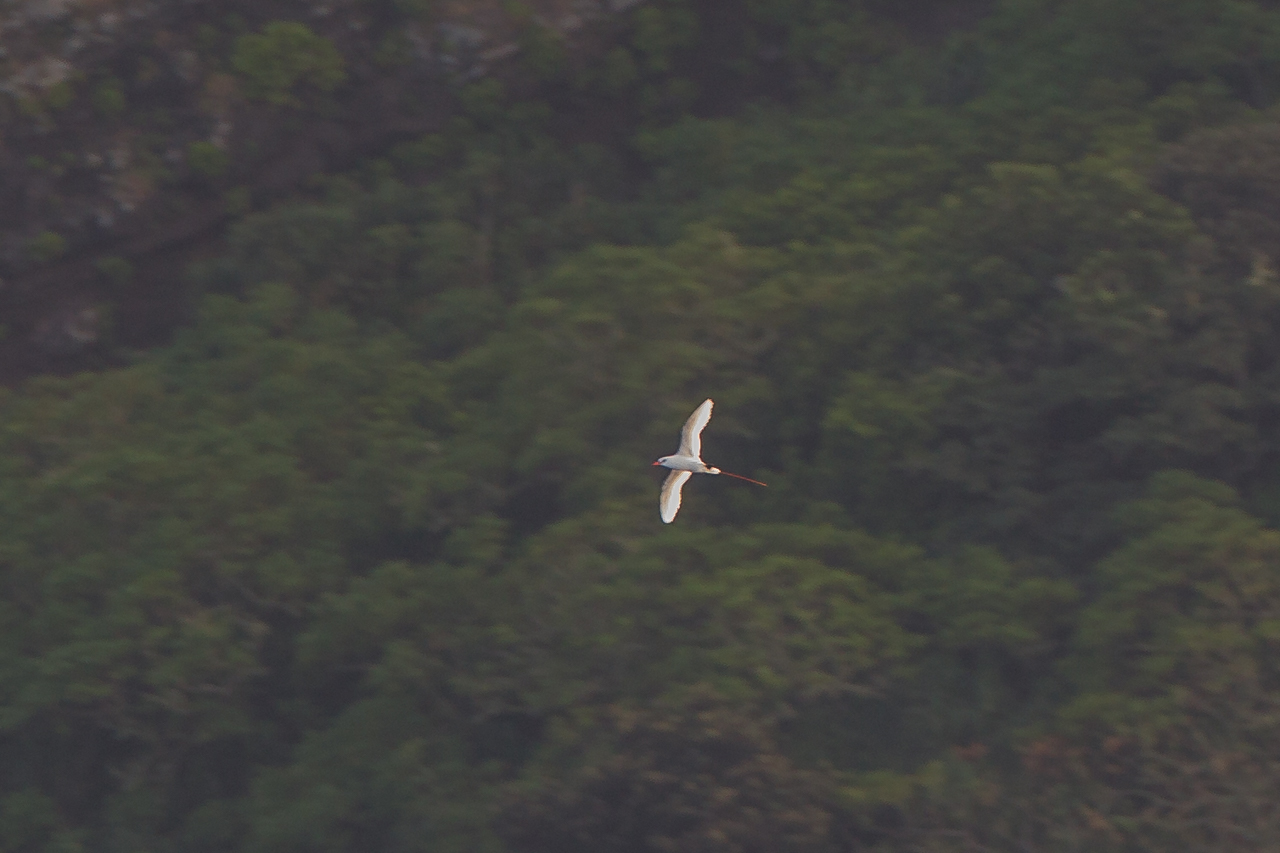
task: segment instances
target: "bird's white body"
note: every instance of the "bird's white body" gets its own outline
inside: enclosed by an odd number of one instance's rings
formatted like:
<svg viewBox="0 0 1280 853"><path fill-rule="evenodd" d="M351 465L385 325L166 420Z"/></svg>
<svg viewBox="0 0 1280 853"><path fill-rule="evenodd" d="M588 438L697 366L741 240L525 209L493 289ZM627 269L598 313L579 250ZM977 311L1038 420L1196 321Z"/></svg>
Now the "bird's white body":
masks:
<svg viewBox="0 0 1280 853"><path fill-rule="evenodd" d="M718 474L720 470L704 464L701 459L691 456L678 454L673 456L663 457L662 466L676 471L686 471L697 473Z"/></svg>
<svg viewBox="0 0 1280 853"><path fill-rule="evenodd" d="M673 521L681 505L683 486L694 473L717 475L722 474L762 485L759 481L722 471L717 468L706 465L701 459L700 435L710 419L714 401L707 399L689 417L682 430L680 446L676 454L659 458L653 465L672 469L663 484L660 496L660 511L664 524Z"/></svg>

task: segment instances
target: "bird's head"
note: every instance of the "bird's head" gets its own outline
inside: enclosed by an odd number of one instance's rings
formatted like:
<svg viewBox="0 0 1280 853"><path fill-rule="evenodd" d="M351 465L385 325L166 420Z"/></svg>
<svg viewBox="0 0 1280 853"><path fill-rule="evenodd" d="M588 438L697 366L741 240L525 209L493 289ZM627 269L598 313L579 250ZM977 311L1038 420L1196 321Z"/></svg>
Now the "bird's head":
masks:
<svg viewBox="0 0 1280 853"><path fill-rule="evenodd" d="M662 466L668 461L670 457L665 456L658 459L652 463L652 466Z"/></svg>

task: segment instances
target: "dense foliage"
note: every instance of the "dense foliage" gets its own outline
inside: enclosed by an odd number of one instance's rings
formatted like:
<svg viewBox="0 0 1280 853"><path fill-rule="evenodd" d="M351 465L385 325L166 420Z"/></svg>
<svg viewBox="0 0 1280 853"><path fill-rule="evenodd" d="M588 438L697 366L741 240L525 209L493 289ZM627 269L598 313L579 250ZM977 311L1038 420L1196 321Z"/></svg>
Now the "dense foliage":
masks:
<svg viewBox="0 0 1280 853"><path fill-rule="evenodd" d="M310 193L232 223L224 251L191 271L199 315L173 342L115 370L28 382L0 401L0 851L504 851L1253 851L1280 844L1280 529L1280 126L1268 105L1280 82L1280 12L1253 0L1006 0L939 34L890 3L641 3L604 57L579 68L534 26L523 51L539 95L517 97L491 79L465 83L456 120L349 173L321 176ZM238 44L231 60L259 98L284 104L340 85L343 56L298 23L276 22ZM671 451L682 418L707 395L718 403L703 446L707 460L769 481L767 491L708 477L692 483L676 524L659 523L652 458ZM561 118L615 100L617 132L582 142Z"/></svg>

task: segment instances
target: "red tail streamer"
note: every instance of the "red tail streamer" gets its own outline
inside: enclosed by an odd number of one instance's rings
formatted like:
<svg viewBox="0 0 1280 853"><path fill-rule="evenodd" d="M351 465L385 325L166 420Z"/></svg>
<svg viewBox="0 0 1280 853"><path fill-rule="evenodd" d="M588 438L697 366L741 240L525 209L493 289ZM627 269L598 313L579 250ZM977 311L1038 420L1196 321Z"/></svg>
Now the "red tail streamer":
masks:
<svg viewBox="0 0 1280 853"><path fill-rule="evenodd" d="M720 474L742 480L762 486L767 486L767 484L744 476L735 474L721 470Z"/></svg>

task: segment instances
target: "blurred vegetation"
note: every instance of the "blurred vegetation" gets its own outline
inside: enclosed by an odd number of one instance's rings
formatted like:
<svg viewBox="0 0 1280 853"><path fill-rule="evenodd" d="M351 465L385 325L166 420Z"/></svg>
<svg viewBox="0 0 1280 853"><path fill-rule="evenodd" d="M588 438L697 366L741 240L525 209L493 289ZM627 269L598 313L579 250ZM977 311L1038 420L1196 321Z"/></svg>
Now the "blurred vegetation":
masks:
<svg viewBox="0 0 1280 853"><path fill-rule="evenodd" d="M195 319L171 342L112 370L31 381L0 398L0 849L19 851L735 851L1254 851L1280 845L1275 793L1280 777L1280 127L1280 10L1250 0L1009 0L978 9L947 4L656 1L638 6L595 58L574 55L531 14L521 37L531 88L459 79L456 117L282 203L237 212L222 249L191 270ZM345 79L332 43L296 22L241 33L230 60L248 96L293 108ZM670 451L683 418L707 395L718 403L703 451L710 462L769 481L768 490L700 477L674 525L659 523L651 459ZM229 168L223 148L198 142L186 157L211 182ZM110 254L96 272L124 287L134 267ZM29 246L44 261L67 249L52 231ZM566 132L586 114L610 116L605 133ZM428 17L432 4L396 3L397 14Z"/></svg>
<svg viewBox="0 0 1280 853"><path fill-rule="evenodd" d="M332 42L317 34L304 24L290 21L274 21L264 26L261 32L243 35L236 40L230 61L231 67L243 78L245 94L249 97L261 99L278 106L300 104L293 90L304 82L321 91L330 91L345 78L343 57Z"/></svg>

